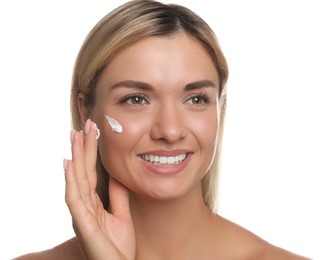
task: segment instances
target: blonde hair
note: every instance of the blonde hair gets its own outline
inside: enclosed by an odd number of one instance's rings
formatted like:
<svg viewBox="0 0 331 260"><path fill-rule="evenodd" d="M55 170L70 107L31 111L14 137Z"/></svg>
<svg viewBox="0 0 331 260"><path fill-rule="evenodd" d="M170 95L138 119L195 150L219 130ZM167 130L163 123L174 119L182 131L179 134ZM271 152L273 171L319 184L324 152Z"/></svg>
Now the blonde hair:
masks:
<svg viewBox="0 0 331 260"><path fill-rule="evenodd" d="M88 35L83 44L76 60L73 76L71 94L71 108L73 129L81 130L81 120L78 109L77 98L78 93L83 93L85 97L84 104L86 108L93 108L95 101L95 87L100 76L104 69L114 56L126 47L146 37L156 36L163 37L182 32L186 33L201 43L212 59L219 76L219 90L221 102L221 116L220 120L221 124L218 143L221 142L226 99L225 90L225 86L228 76L228 70L227 63L219 46L216 37L208 24L192 11L182 6L173 4L166 5L156 1L148 0L133 0L115 9L98 22ZM214 160L208 172L204 177L202 181L203 198L206 204L211 211L215 212L218 193L218 179L220 152L220 145L218 145ZM109 203L108 192L108 185L109 175L101 163L99 154L98 156L97 165L98 180L96 189L106 209Z"/></svg>

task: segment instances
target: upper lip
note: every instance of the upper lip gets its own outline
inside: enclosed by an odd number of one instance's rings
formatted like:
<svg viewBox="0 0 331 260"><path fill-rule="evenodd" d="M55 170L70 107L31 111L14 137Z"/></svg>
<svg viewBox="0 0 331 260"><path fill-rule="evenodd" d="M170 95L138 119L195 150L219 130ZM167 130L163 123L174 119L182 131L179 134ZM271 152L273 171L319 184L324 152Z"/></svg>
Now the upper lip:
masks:
<svg viewBox="0 0 331 260"><path fill-rule="evenodd" d="M139 154L140 155L152 155L163 156L167 157L180 155L183 154L191 153L193 152L185 149L177 149L175 150L158 150L150 151Z"/></svg>

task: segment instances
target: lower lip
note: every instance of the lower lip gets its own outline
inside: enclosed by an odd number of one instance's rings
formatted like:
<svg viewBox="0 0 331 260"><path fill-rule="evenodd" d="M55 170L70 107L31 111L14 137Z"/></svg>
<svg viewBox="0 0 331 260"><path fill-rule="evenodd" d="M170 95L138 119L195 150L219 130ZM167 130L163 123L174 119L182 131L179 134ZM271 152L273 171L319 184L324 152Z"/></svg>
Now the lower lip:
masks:
<svg viewBox="0 0 331 260"><path fill-rule="evenodd" d="M167 175L165 176L173 175L177 175L184 171L184 170L188 164L191 158L192 154L188 154L185 160L180 163L176 164L164 164L166 165L154 164L150 163L142 159L141 158L142 163L147 169L150 172L157 175Z"/></svg>

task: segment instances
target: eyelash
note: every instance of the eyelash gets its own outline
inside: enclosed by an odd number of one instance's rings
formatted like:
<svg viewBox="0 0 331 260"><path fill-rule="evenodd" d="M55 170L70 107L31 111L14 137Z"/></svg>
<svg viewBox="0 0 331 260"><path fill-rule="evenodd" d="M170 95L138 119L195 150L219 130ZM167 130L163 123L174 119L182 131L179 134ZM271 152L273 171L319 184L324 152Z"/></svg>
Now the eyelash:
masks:
<svg viewBox="0 0 331 260"><path fill-rule="evenodd" d="M121 98L119 102L121 104L138 105L144 105L145 103L149 103L146 96L144 94L140 93L134 93L127 95ZM132 102L133 98L136 98L143 99L144 103L143 104L139 103L134 103ZM128 101L130 101L131 99L131 103L128 103Z"/></svg>
<svg viewBox="0 0 331 260"><path fill-rule="evenodd" d="M121 98L119 102L120 104L139 105L143 105L147 103L147 104L149 103L147 98L144 94L140 93L132 93ZM191 95L185 100L185 104L186 103L191 100L191 101L195 98L199 98L202 103L190 103L193 105L200 105L207 104L211 101L210 100L207 94L201 93L195 93ZM136 103L132 102L134 98L136 98L143 99L139 101L143 101L145 103ZM132 101L129 103L130 99Z"/></svg>
<svg viewBox="0 0 331 260"><path fill-rule="evenodd" d="M211 101L210 100L207 94L203 93L194 93L196 94L192 94L188 99L187 98L185 102L190 101L188 100L193 100L195 98L199 98L201 101L201 98L203 103L199 103L197 104L192 102L192 105L200 105L207 104Z"/></svg>

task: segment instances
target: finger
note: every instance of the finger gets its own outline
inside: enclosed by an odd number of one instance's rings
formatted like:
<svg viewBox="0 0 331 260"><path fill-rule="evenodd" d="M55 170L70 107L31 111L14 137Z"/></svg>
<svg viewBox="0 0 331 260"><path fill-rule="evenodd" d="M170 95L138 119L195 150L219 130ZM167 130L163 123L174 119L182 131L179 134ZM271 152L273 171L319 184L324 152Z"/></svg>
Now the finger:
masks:
<svg viewBox="0 0 331 260"><path fill-rule="evenodd" d="M93 214L90 212L88 206L82 198L78 181L75 172L75 168L72 161L68 160L66 163L65 177L66 183L66 187L65 200L71 214L73 221L75 229L76 234L81 232L88 235L90 232L94 232L99 229L96 222L92 221L94 218Z"/></svg>
<svg viewBox="0 0 331 260"><path fill-rule="evenodd" d="M126 218L132 219L131 218L131 216L129 204L129 193L128 189L116 180L114 179L110 179L109 184L109 196L112 214L117 217Z"/></svg>
<svg viewBox="0 0 331 260"><path fill-rule="evenodd" d="M79 216L84 215L86 212L86 207L82 200L78 182L77 179L74 167L72 161L66 159L65 164L65 180L66 184L65 189L65 198L66 204L67 204L72 216L76 219L77 217L79 220Z"/></svg>
<svg viewBox="0 0 331 260"><path fill-rule="evenodd" d="M98 131L99 131L95 123L89 119L88 119L85 124L84 130L85 136L84 142L85 158L85 164L87 177L89 181L90 187L91 190L95 190L97 183L96 161L97 159L97 144L98 146L97 139L99 134Z"/></svg>
<svg viewBox="0 0 331 260"><path fill-rule="evenodd" d="M88 177L86 172L85 161L84 139L84 138L83 134L74 130L73 130L71 135L72 143L72 159L73 167L75 171L75 175L77 180L77 182L82 199L86 201L90 199L90 195L91 191Z"/></svg>

